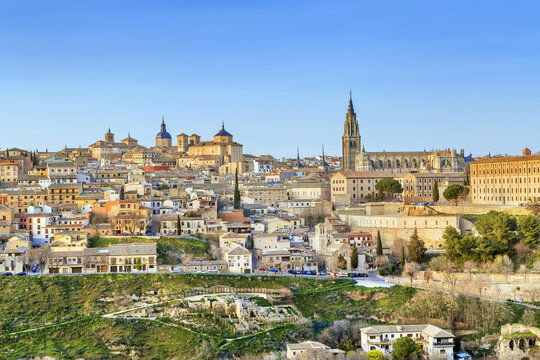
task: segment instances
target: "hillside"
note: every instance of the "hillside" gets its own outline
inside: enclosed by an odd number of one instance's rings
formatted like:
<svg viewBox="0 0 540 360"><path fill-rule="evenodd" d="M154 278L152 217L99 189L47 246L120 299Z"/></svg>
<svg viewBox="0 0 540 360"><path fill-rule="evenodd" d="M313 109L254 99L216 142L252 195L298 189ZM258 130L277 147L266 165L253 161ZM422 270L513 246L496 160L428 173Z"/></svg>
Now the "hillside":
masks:
<svg viewBox="0 0 540 360"><path fill-rule="evenodd" d="M237 355L282 350L287 342L314 338L333 321L343 319L362 324L394 318L401 308L413 298L418 291L405 287L378 289L358 288L352 280L319 280L288 277L237 276L215 275L110 274L82 276L54 276L23 278L0 278L0 358L16 359L26 355L47 355L57 358L113 359L154 358L200 359L221 354ZM215 286L239 288L257 291L279 290L284 296L282 302L292 304L312 325L306 326L306 320L265 327L263 331L253 331L245 335L235 334L218 325L225 319L202 313L193 315L196 326L188 326L173 319L181 308L183 296L191 294L196 290L210 292ZM337 346L350 347L350 343L342 342ZM513 307L507 309L514 313Z"/></svg>
<svg viewBox="0 0 540 360"><path fill-rule="evenodd" d="M138 237L102 237L91 240L90 247L106 247L110 244L131 243L135 242L146 243L156 243L159 264L177 264L179 260L183 261L198 260L206 260L210 259L210 246L208 242L201 240L184 238L166 237L161 237L157 239Z"/></svg>

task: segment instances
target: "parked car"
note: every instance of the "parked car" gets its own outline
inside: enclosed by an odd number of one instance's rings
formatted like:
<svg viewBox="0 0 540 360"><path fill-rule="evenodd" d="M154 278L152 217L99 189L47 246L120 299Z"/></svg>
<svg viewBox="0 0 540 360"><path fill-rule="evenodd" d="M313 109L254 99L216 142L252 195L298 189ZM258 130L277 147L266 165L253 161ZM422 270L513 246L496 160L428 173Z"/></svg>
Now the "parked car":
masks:
<svg viewBox="0 0 540 360"><path fill-rule="evenodd" d="M122 233L117 233L116 236L124 236L124 234Z"/></svg>
<svg viewBox="0 0 540 360"><path fill-rule="evenodd" d="M218 272L218 269L215 267L214 267L210 269L209 272L216 273Z"/></svg>
<svg viewBox="0 0 540 360"><path fill-rule="evenodd" d="M264 267L258 267L257 270L262 271L266 271L266 268Z"/></svg>
<svg viewBox="0 0 540 360"><path fill-rule="evenodd" d="M288 273L296 275L298 274L302 274L303 272L300 270L292 269L294 270L289 270Z"/></svg>
<svg viewBox="0 0 540 360"><path fill-rule="evenodd" d="M171 270L171 274L181 274L181 271L177 269L176 269L172 271Z"/></svg>
<svg viewBox="0 0 540 360"><path fill-rule="evenodd" d="M348 277L347 273L343 272L338 272L336 276L337 277L341 277L339 278L344 277Z"/></svg>
<svg viewBox="0 0 540 360"><path fill-rule="evenodd" d="M20 272L16 274L14 275L16 276L26 276L27 275L26 272Z"/></svg>
<svg viewBox="0 0 540 360"><path fill-rule="evenodd" d="M3 276L12 276L14 275L10 272L6 272L1 275Z"/></svg>
<svg viewBox="0 0 540 360"><path fill-rule="evenodd" d="M199 270L195 273L200 274L208 274L208 272L204 270Z"/></svg>
<svg viewBox="0 0 540 360"><path fill-rule="evenodd" d="M348 277L354 277L352 278L356 277L360 277L361 276L360 273L350 272L349 274L348 272Z"/></svg>
<svg viewBox="0 0 540 360"><path fill-rule="evenodd" d="M322 270L320 270L318 274L321 276L325 276L326 274L326 272Z"/></svg>
<svg viewBox="0 0 540 360"><path fill-rule="evenodd" d="M279 270L274 267L270 267L268 270L268 271L273 272L279 272L277 271Z"/></svg>
<svg viewBox="0 0 540 360"><path fill-rule="evenodd" d="M370 276L366 273L360 273L360 276L363 277L368 277Z"/></svg>

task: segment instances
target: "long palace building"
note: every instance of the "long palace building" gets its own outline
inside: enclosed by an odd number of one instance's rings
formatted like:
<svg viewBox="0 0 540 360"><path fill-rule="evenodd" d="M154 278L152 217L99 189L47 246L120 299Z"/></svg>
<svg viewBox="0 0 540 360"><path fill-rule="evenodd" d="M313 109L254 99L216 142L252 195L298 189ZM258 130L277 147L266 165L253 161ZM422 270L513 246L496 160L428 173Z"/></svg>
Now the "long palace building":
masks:
<svg viewBox="0 0 540 360"><path fill-rule="evenodd" d="M527 148L524 148L522 156L505 156L487 157L476 160L470 164L471 184L471 194L472 202L478 204L511 205L522 205L540 202L540 155L531 155L531 151Z"/></svg>

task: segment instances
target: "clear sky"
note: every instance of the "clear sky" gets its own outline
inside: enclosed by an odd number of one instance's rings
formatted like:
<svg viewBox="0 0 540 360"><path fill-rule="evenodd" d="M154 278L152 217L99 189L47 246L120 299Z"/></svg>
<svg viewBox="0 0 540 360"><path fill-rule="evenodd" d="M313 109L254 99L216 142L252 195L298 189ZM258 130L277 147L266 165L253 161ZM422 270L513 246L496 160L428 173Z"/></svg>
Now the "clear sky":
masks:
<svg viewBox="0 0 540 360"><path fill-rule="evenodd" d="M103 137L109 125L119 141L129 133L143 145L152 146L163 115L173 137L181 132L200 134L205 141L219 130L222 120L246 153L294 156L298 146L302 156L317 155L323 143L328 154L341 155L341 135L351 89L366 151L398 151L453 147L475 154L519 153L524 146L540 152L540 1L384 1L218 0L214 1L110 0L0 0L0 148L16 146L30 149L57 150L66 144L70 147L86 146Z"/></svg>

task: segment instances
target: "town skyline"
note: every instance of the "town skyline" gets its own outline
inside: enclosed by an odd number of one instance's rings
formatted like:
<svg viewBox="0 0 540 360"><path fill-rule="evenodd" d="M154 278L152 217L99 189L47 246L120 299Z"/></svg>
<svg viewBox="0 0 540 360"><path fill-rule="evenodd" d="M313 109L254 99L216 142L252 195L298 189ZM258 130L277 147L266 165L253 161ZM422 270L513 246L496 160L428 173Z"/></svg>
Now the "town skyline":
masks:
<svg viewBox="0 0 540 360"><path fill-rule="evenodd" d="M458 147L477 155L504 153L518 154L524 145L534 149L540 129L538 99L538 49L532 46L540 37L535 18L537 4L526 1L512 7L490 2L442 4L389 2L391 6L343 1L333 3L255 4L238 1L225 5L214 2L199 4L160 2L158 7L140 2L90 3L61 1L51 4L29 1L0 3L2 43L6 55L0 60L2 120L13 132L0 134L0 142L8 147L23 146L20 139L42 150L66 143L71 147L85 146L110 126L120 136L129 132L144 144L152 144L154 130L164 113L173 133L194 132L210 137L222 121L242 140L248 153L293 156L298 146L304 154L317 154L324 143L329 155L339 155L341 126L345 114L349 88L353 93L366 151L405 150Z"/></svg>

